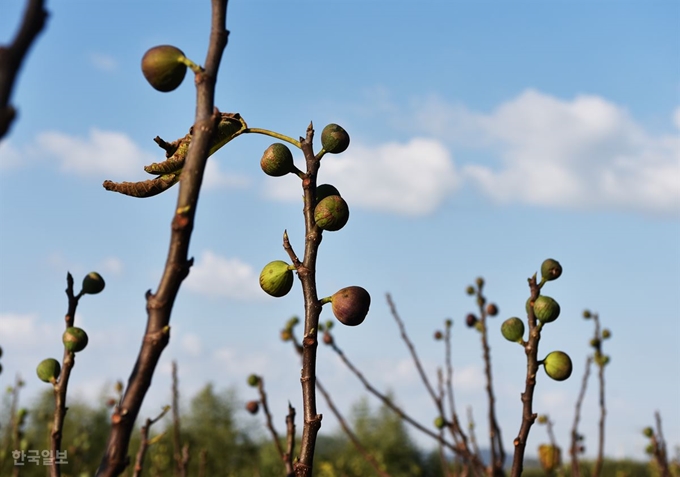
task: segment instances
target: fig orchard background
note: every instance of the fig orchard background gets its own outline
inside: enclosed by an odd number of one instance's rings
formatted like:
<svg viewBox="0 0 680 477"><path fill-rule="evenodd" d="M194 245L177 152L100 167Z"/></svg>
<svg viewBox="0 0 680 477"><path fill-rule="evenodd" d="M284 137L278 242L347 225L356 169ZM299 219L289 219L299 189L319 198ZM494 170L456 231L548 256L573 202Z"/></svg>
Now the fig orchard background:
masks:
<svg viewBox="0 0 680 477"><path fill-rule="evenodd" d="M560 384L540 375L534 409L552 416L558 441L565 447L593 324L580 318L583 308L595 310L614 336L606 343L608 392L607 456L642 458L646 441L641 432L659 409L670 448L680 443L680 220L680 33L680 5L675 2L432 2L257 2L230 3L227 27L232 31L219 78L216 102L223 111L240 112L249 123L299 137L311 119L319 132L329 121L343 125L353 138L346 154L323 158L320 181L336 184L351 207L351 218L341 235L326 234L320 252L318 282L322 296L348 285L361 285L373 294L371 312L360 328L335 327L337 343L383 389L393 389L399 403L426 422L436 417L391 318L382 294L391 292L428 369L433 372L444 351L431 337L447 316L453 318L456 399L460 411L473 404L478 427L486 428L481 353L477 333L464 327L464 315L476 307L463 290L480 274L486 278L485 294L501 308L490 337L499 417L507 449L519 427L525 356L520 348L504 341L497 330L504 318L523 315L527 279L548 256L558 259L566 271L544 290L560 302L563 313L541 340L542 351L566 350L574 361L575 376ZM76 321L90 335L90 345L78 358L68 394L96 401L118 379L127 380L145 325L144 291L155 286L163 266L175 193L139 201L103 191L102 180L144 180L142 166L163 157L151 138L173 139L185 135L193 116L194 88L188 83L170 95L150 89L138 68L143 54L152 45L171 43L200 63L207 41L209 8L196 2L50 2L50 20L23 67L13 101L21 115L0 147L0 339L3 350L2 389L20 372L26 380L25 401L46 387L33 374L42 358L60 356L66 270L79 278L95 269L108 281L105 293L82 301ZM278 335L288 317L303 312L298 283L287 297L273 300L258 288L258 272L268 261L285 258L280 237L286 228L294 245L303 241L300 192L296 177L266 178L256 164L269 139L242 136L210 159L192 243L195 264L174 308L171 340L141 416L150 416L169 401L171 359L179 362L181 390L186 400L210 380L220 387L236 387L244 401L253 397L244 380L252 371L265 376L274 418L282 424L288 399L301 410L298 358ZM365 393L331 352L321 347L319 375L345 411ZM596 399L592 382L582 419L588 457L595 453ZM4 2L0 16L0 44L13 36L24 2ZM547 436L535 427L528 448L531 453ZM323 432L336 428L332 416L324 407Z"/></svg>

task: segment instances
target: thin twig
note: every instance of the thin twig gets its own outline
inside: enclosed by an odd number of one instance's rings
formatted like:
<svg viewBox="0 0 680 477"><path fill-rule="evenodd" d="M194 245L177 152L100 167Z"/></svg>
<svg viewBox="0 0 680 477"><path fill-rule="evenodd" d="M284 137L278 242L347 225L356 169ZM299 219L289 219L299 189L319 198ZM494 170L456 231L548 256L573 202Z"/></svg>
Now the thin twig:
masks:
<svg viewBox="0 0 680 477"><path fill-rule="evenodd" d="M129 462L128 447L134 424L162 352L169 341L169 325L172 308L182 282L189 272L192 262L187 255L202 181L211 141L219 116L214 109L215 84L223 52L227 44L226 13L228 0L212 0L212 18L210 40L204 71L196 76L197 104L193 135L184 169L171 229L171 239L165 268L158 289L155 294L148 291L146 296L148 318L144 339L120 406L112 414L112 427L101 463L96 473L97 477L113 477L123 472Z"/></svg>
<svg viewBox="0 0 680 477"><path fill-rule="evenodd" d="M188 465L188 455L185 461L181 448L182 448L181 439L181 429L179 405L179 395L177 371L177 363L173 359L172 364L172 404L173 426L173 451L175 463L173 475L178 475L182 477L186 477Z"/></svg>
<svg viewBox="0 0 680 477"><path fill-rule="evenodd" d="M654 450L654 454L662 477L671 477L671 474L668 462L666 443L662 430L661 416L658 410L655 412L656 434L652 436L652 441Z"/></svg>
<svg viewBox="0 0 680 477"><path fill-rule="evenodd" d="M293 476L292 454L284 452L279 435L274 426L272 416L268 404L267 395L264 386L264 378L260 375L258 378L258 391L260 396L260 400L266 420L266 425L274 442L277 452L279 455L286 468L287 476ZM289 406L289 413L290 411L290 404Z"/></svg>
<svg viewBox="0 0 680 477"><path fill-rule="evenodd" d="M605 365L604 356L602 353L602 336L600 329L599 315L595 312L592 316L595 324L595 340L596 347L595 354L596 358L595 360L598 367L599 395L599 400L600 416L598 424L598 452L593 473L593 477L601 477L604 458L605 419L606 417L605 394L605 388L604 371Z"/></svg>
<svg viewBox="0 0 680 477"><path fill-rule="evenodd" d="M141 443L136 456L134 468L133 477L140 477L142 474L144 460L148 448L152 443L157 441L165 433L162 433L158 436L154 437L151 441L148 438L149 429L153 424L163 418L170 408L169 406L165 406L160 414L155 419L147 419L144 426L141 429Z"/></svg>
<svg viewBox="0 0 680 477"><path fill-rule="evenodd" d="M580 419L581 408L583 403L590 371L591 364L593 358L589 355L586 360L586 366L578 398L576 403L574 421L571 433L571 442L570 451L571 459L572 477L580 477L580 469L578 457L580 451L581 445L580 443L581 437L578 432L578 426Z"/></svg>
<svg viewBox="0 0 680 477"><path fill-rule="evenodd" d="M6 47L0 45L0 140L4 137L16 115L16 109L9 103L16 77L24 59L35 40L44 27L48 14L44 7L44 0L28 0L21 25L11 44Z"/></svg>

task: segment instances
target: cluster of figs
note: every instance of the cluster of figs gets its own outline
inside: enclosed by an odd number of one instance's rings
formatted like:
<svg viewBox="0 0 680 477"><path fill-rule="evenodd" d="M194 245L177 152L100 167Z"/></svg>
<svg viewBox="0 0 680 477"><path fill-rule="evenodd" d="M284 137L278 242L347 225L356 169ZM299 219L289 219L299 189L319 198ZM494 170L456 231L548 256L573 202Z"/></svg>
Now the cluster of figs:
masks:
<svg viewBox="0 0 680 477"><path fill-rule="evenodd" d="M320 184L315 189L314 223L319 230L331 232L341 230L349 221L349 208L347 203L341 196L337 188L329 184ZM364 321L370 306L370 295L363 287L351 286L339 290L331 296L321 299L320 304L331 303L334 316L342 323L349 326L356 326ZM266 264L259 276L260 287L268 294L274 297L282 297L289 293L293 285L295 266L279 259ZM274 143L265 150L260 162L262 170L269 176L280 177L290 173L301 174L295 165L290 149L284 143ZM350 138L345 129L336 124L328 124L321 133L322 153L338 154L345 151L349 145Z"/></svg>
<svg viewBox="0 0 680 477"><path fill-rule="evenodd" d="M64 332L62 336L62 341L66 350L71 353L76 353L82 351L87 346L89 339L87 334L82 328L76 327L68 327ZM55 384L61 372L61 366L59 361L53 358L47 358L39 363L36 369L37 376L44 382ZM77 297L87 294L98 294L104 289L105 283L102 277L96 272L92 272L84 277L81 291Z"/></svg>
<svg viewBox="0 0 680 477"><path fill-rule="evenodd" d="M532 308L539 327L555 321L560 316L560 306L556 300L548 296L540 295L533 301L529 298L526 303L526 310L528 314ZM557 381L562 381L568 379L572 372L572 362L568 354L562 351L553 351L538 363L543 365L546 373L549 377ZM527 346L524 340L525 327L523 321L517 317L511 317L503 322L501 326L501 334L509 341L516 342L523 346ZM541 265L541 287L545 282L554 280L560 277L562 273L562 268L558 261L551 259L546 259Z"/></svg>

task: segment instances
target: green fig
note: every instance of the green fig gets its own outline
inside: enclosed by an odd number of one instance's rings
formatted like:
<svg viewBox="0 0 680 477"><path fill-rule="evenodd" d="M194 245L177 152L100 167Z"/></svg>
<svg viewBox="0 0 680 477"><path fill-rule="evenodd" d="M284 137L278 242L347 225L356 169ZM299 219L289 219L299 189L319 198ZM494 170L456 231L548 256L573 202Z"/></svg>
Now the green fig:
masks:
<svg viewBox="0 0 680 477"><path fill-rule="evenodd" d="M252 374L248 376L247 381L248 385L252 387L254 387L258 386L260 382L260 378L256 374Z"/></svg>
<svg viewBox="0 0 680 477"><path fill-rule="evenodd" d="M556 260L552 259L546 259L541 266L541 272L542 280L547 281L555 280L561 276L562 272L562 268L560 264Z"/></svg>
<svg viewBox="0 0 680 477"><path fill-rule="evenodd" d="M541 444L538 449L538 455L540 463L542 467L547 474L552 474L561 464L561 451L559 447L553 445L545 444Z"/></svg>
<svg viewBox="0 0 680 477"><path fill-rule="evenodd" d="M259 278L260 286L265 292L274 297L283 297L291 290L294 280L294 276L289 264L281 260L277 260L271 262L264 267Z"/></svg>
<svg viewBox="0 0 680 477"><path fill-rule="evenodd" d="M45 382L53 382L59 377L61 369L60 363L55 359L49 358L40 362L36 370L37 375L39 379Z"/></svg>
<svg viewBox="0 0 680 477"><path fill-rule="evenodd" d="M163 92L169 92L175 90L182 82L186 74L187 67L182 61L185 57L183 52L174 46L166 45L161 45L149 49L144 55L142 61L142 71L144 76L154 89Z"/></svg>
<svg viewBox="0 0 680 477"><path fill-rule="evenodd" d="M323 130L321 136L321 141L323 149L327 152L335 154L344 152L348 148L350 141L349 135L344 128L336 124L328 124Z"/></svg>
<svg viewBox="0 0 680 477"><path fill-rule="evenodd" d="M475 288L471 285L470 285L466 287L466 294L469 295L474 295L475 293Z"/></svg>
<svg viewBox="0 0 680 477"><path fill-rule="evenodd" d="M314 211L314 218L317 226L323 230L332 231L336 231L345 226L349 218L349 209L347 204L344 199L338 195L331 195L318 202Z"/></svg>
<svg viewBox="0 0 680 477"><path fill-rule="evenodd" d="M434 420L434 424L437 429L442 429L445 427L446 423L445 419L441 416L439 416Z"/></svg>
<svg viewBox="0 0 680 477"><path fill-rule="evenodd" d="M654 435L654 431L652 427L647 427L643 429L643 435L646 437L650 438Z"/></svg>
<svg viewBox="0 0 680 477"><path fill-rule="evenodd" d="M590 310L587 310L587 309L583 311L583 317L586 319L590 319L592 315L590 311Z"/></svg>
<svg viewBox="0 0 680 477"><path fill-rule="evenodd" d="M283 176L295 170L295 168L292 154L289 148L284 143L274 143L267 148L263 154L260 163L262 169L268 176L277 177Z"/></svg>
<svg viewBox="0 0 680 477"><path fill-rule="evenodd" d="M520 341L523 337L525 329L524 323L520 318L516 317L512 317L504 321L501 327L501 332L504 338L509 341L516 342Z"/></svg>
<svg viewBox="0 0 680 477"><path fill-rule="evenodd" d="M69 327L64 331L62 338L63 343L66 349L71 352L80 352L87 346L88 342L88 336L84 330L80 328L76 327Z"/></svg>
<svg viewBox="0 0 680 477"><path fill-rule="evenodd" d="M562 381L568 379L572 372L572 362L569 356L565 353L561 351L553 351L544 358L543 363L546 373L549 377L557 381Z"/></svg>
<svg viewBox="0 0 680 477"><path fill-rule="evenodd" d="M84 277L82 284L82 294L97 294L101 292L105 287L105 282L99 273L95 272L91 272Z"/></svg>
<svg viewBox="0 0 680 477"><path fill-rule="evenodd" d="M329 196L334 195L340 195L340 194L337 188L329 184L322 184L317 186L316 191L316 201L317 203Z"/></svg>
<svg viewBox="0 0 680 477"><path fill-rule="evenodd" d="M604 329L602 332L602 338L605 339L609 339L611 336L611 331L608 329Z"/></svg>
<svg viewBox="0 0 680 477"><path fill-rule="evenodd" d="M560 313L560 306L554 299L548 296L540 295L535 301L533 306L534 312L534 316L540 321L545 324L555 321L558 317ZM530 298L526 305L527 313L531 305Z"/></svg>
<svg viewBox="0 0 680 477"><path fill-rule="evenodd" d="M340 322L348 326L357 326L363 322L369 310L371 298L369 294L364 288L356 286L349 286L338 291L331 297L332 309L333 313Z"/></svg>

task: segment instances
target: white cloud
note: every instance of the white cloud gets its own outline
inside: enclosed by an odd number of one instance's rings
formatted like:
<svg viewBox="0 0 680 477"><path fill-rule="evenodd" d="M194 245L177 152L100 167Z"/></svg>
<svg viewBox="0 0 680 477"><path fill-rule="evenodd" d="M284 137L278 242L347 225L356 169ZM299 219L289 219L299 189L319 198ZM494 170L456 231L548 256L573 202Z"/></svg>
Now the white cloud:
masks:
<svg viewBox="0 0 680 477"><path fill-rule="evenodd" d="M483 389L485 385L485 375L481 367L477 365L471 365L467 366L454 368L453 373L453 381L454 391L459 389L466 392L479 391Z"/></svg>
<svg viewBox="0 0 680 477"><path fill-rule="evenodd" d="M38 145L43 153L58 158L63 171L85 176L101 176L106 175L108 179L122 177L130 180L130 176L139 175L144 165L157 161L158 157L142 150L133 140L123 133L100 130L92 127L88 138L83 138L53 131L39 134L37 138Z"/></svg>
<svg viewBox="0 0 680 477"><path fill-rule="evenodd" d="M202 253L200 258L191 269L185 283L188 289L198 294L215 297L224 297L241 300L249 300L263 298L264 294L259 286L259 273L255 272L252 266L236 258L227 258L220 256L209 250Z"/></svg>
<svg viewBox="0 0 680 477"><path fill-rule="evenodd" d="M3 346L19 349L25 352L32 352L43 347L47 343L51 341L53 336L61 336L63 329L58 328L58 323L43 323L38 320L37 314L31 313L25 314L11 313L0 313L0 335L3 339Z"/></svg>
<svg viewBox="0 0 680 477"><path fill-rule="evenodd" d="M191 356L195 357L199 356L202 348L201 341L199 336L193 333L190 333L183 336L181 340L181 346L183 350Z"/></svg>
<svg viewBox="0 0 680 477"><path fill-rule="evenodd" d="M474 112L460 106L452 106L436 100L426 100L416 116L425 129L450 140L454 146L462 146L490 151L497 160L496 164L468 164L462 167L465 179L473 183L485 194L500 203L521 203L582 209L589 208L623 209L657 213L677 213L680 209L680 138L676 135L651 134L636 122L625 109L598 96L581 95L568 102L534 90L527 90L515 98L500 105L489 114ZM680 129L680 107L673 114L674 125Z"/></svg>
<svg viewBox="0 0 680 477"><path fill-rule="evenodd" d="M100 53L92 53L89 57L91 64L97 69L102 71L109 72L113 71L117 69L118 65L117 61L111 56L106 54Z"/></svg>
<svg viewBox="0 0 680 477"><path fill-rule="evenodd" d="M246 176L222 172L219 167L219 161L215 158L210 158L206 164L203 182L203 186L206 190L222 188L245 188L250 185L250 180Z"/></svg>
<svg viewBox="0 0 680 477"><path fill-rule="evenodd" d="M0 170L6 170L17 167L21 164L22 160L22 156L19 150L13 146L9 140L0 141Z"/></svg>
<svg viewBox="0 0 680 477"><path fill-rule="evenodd" d="M106 257L101 263L101 267L102 273L107 273L118 276L122 273L123 269L123 263L119 258L115 257Z"/></svg>
<svg viewBox="0 0 680 477"><path fill-rule="evenodd" d="M439 141L425 138L415 138L406 143L390 143L374 147L354 143L348 151L338 156L325 155L321 162L320 181L331 183L337 187L350 205L387 212L412 216L425 215L434 211L457 186L459 182L455 167L448 151ZM280 180L268 180L266 186L267 194L275 199L299 200L301 192Z"/></svg>

